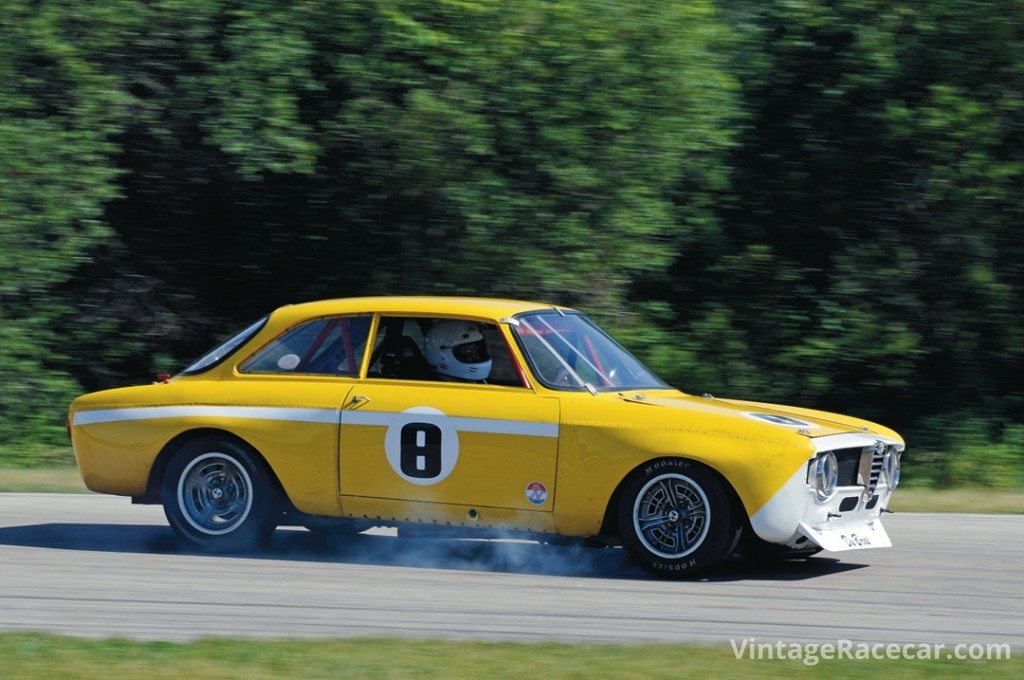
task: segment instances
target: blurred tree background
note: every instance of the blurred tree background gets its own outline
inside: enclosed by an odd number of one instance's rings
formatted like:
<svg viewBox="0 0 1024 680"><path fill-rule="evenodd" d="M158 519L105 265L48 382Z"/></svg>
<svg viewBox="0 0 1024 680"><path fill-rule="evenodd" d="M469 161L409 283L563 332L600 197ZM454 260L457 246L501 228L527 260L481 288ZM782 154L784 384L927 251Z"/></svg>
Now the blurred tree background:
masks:
<svg viewBox="0 0 1024 680"><path fill-rule="evenodd" d="M1024 240L1017 235L1024 209L1024 1L696 0L516 0L289 2L269 0L97 0L87 3L5 0L0 5L0 463L32 464L49 459L44 450L67 443L62 424L69 399L83 391L147 381L155 372L172 370L274 306L312 299L383 293L504 295L569 303L595 315L667 380L681 389L846 411L893 425L909 438L908 477L925 483L1024 486Z"/></svg>

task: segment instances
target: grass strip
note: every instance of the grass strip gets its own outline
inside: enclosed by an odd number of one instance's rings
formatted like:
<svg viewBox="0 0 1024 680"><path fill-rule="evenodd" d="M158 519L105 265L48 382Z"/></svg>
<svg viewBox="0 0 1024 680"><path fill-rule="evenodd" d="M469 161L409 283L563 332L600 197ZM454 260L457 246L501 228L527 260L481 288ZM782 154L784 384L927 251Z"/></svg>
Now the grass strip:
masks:
<svg viewBox="0 0 1024 680"><path fill-rule="evenodd" d="M889 509L899 512L941 512L1000 514L1024 514L1024 490L996 490L985 488L930 489L898 488L894 493Z"/></svg>
<svg viewBox="0 0 1024 680"><path fill-rule="evenodd" d="M712 678L716 677L800 679L805 678L893 678L897 679L978 678L1024 678L1024 663L1021 659L978 661L945 659L927 660L821 660L813 666L802 660L764 660L736 659L729 646L572 644L568 643L502 643L362 638L331 640L265 640L205 639L190 643L142 642L119 639L87 639L31 633L0 633L0 652L5 678L76 678L143 677L149 679L192 677L243 678L358 678L474 680L517 677L562 678Z"/></svg>
<svg viewBox="0 0 1024 680"><path fill-rule="evenodd" d="M88 493L77 468L73 465L62 465L60 466L30 467L25 468L17 467L0 467L0 492L40 492L63 493Z"/></svg>

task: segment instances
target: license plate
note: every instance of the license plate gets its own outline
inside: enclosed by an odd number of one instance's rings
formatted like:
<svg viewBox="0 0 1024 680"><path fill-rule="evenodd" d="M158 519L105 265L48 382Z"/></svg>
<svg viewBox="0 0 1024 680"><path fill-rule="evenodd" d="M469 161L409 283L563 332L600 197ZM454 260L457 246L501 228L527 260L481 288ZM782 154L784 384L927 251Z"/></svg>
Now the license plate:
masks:
<svg viewBox="0 0 1024 680"><path fill-rule="evenodd" d="M814 527L805 523L800 523L800 530L803 534L826 550L835 552L870 548L891 547L892 543L880 521L876 519L869 522L857 524L847 524L835 527L828 526Z"/></svg>

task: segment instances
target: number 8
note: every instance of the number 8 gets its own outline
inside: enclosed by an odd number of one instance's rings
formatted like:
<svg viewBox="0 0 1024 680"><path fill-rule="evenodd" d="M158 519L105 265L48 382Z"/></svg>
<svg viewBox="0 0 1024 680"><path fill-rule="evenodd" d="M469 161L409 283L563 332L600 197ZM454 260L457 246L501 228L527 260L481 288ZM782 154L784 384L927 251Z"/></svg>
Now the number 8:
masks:
<svg viewBox="0 0 1024 680"><path fill-rule="evenodd" d="M441 447L442 439L441 429L435 425L427 423L409 423L402 427L400 434L400 464L402 473L410 477L428 479L441 475L442 463Z"/></svg>

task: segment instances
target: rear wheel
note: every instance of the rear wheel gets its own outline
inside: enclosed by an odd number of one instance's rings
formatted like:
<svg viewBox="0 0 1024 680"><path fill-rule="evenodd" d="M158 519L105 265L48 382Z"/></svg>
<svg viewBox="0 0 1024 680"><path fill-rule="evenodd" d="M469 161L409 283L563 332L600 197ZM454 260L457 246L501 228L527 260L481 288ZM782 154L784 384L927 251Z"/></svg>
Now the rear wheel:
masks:
<svg viewBox="0 0 1024 680"><path fill-rule="evenodd" d="M276 500L273 486L262 463L249 447L225 437L202 437L186 444L171 457L162 481L162 496L165 513L174 532L189 543L203 550L220 552L242 550L254 547L273 531Z"/></svg>
<svg viewBox="0 0 1024 680"><path fill-rule="evenodd" d="M681 578L701 572L723 561L735 547L739 534L735 510L728 491L715 473L703 465L682 459L661 459L647 463L632 475L623 489L617 513L618 526L623 545L636 562L646 570L662 577Z"/></svg>

